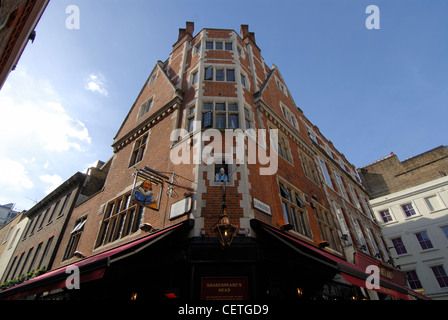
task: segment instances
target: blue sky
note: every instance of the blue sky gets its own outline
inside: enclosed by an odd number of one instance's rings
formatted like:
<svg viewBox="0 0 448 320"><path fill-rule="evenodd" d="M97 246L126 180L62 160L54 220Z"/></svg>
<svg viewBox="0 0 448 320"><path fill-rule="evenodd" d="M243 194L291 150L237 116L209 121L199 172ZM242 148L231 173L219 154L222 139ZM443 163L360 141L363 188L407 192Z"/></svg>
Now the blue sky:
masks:
<svg viewBox="0 0 448 320"><path fill-rule="evenodd" d="M0 92L0 116L2 123L0 130L0 204L15 203L17 209L28 209L49 192L76 172L84 170L97 160L107 161L112 155L111 142L157 60L166 60L177 37L179 28L184 28L186 20L195 22L195 34L204 28L220 28L233 29L239 33L241 24L249 24L267 65L277 64L297 105L346 158L358 168L394 152L402 160L447 143L446 125L448 110L448 2L441 0L368 0L278 0L274 1L252 0L191 1L173 0L156 1L140 0L51 0L36 29L36 41L28 44L17 66ZM367 5L377 5L380 11L380 30L370 30L365 27ZM76 5L79 9L79 29L68 29L66 7Z"/></svg>

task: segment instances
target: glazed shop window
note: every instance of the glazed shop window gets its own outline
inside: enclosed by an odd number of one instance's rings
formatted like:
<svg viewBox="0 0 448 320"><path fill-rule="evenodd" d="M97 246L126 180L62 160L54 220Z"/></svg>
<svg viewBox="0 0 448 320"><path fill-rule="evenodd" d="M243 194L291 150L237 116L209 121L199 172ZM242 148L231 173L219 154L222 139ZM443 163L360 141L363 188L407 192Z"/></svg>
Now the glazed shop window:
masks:
<svg viewBox="0 0 448 320"><path fill-rule="evenodd" d="M98 247L124 237L137 231L138 231L143 217L143 206L132 205L131 200L131 193L128 193L108 203L106 207L102 224L96 246Z"/></svg>
<svg viewBox="0 0 448 320"><path fill-rule="evenodd" d="M129 166L130 167L141 161L143 157L146 148L146 144L148 136L148 134L146 134L141 137L135 141L134 146L132 153L130 161Z"/></svg>
<svg viewBox="0 0 448 320"><path fill-rule="evenodd" d="M235 128L239 128L239 121L238 104L231 102L204 102L202 112L203 113L202 126L204 128L215 128L222 129L229 128L233 129Z"/></svg>

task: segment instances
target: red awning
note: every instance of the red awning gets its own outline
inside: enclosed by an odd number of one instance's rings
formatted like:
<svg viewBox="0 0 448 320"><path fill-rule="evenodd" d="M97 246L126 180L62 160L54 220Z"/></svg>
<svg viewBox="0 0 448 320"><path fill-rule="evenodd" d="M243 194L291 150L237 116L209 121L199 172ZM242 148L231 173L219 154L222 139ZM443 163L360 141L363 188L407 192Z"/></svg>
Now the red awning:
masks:
<svg viewBox="0 0 448 320"><path fill-rule="evenodd" d="M267 231L272 235L285 239L296 244L302 248L306 248L323 257L334 262L336 264L339 271L346 281L354 285L366 288L365 280L371 275L361 268L348 262L340 257L334 255L318 248L299 239L277 229L260 221L256 220L255 225L257 224L261 225L263 229ZM376 290L376 291L396 297L400 299L410 300L408 294L411 294L416 297L421 298L421 296L412 291L408 288L396 283L382 279L380 279L380 289Z"/></svg>
<svg viewBox="0 0 448 320"><path fill-rule="evenodd" d="M66 272L70 266L74 266L78 267L80 271L80 283L96 280L102 278L108 265L113 262L121 259L142 250L148 246L170 234L182 226L189 224L192 221L188 220L161 230L129 242L114 248L83 259L74 263L50 271L42 275L0 292L0 299L6 299L13 300L32 295L38 293L62 288L66 286L66 280L69 276L70 272Z"/></svg>
<svg viewBox="0 0 448 320"><path fill-rule="evenodd" d="M379 285L378 289L374 287L370 289L378 292L398 298L404 300L410 300L407 294L402 293L395 290L384 287L380 285ZM354 285L368 289L365 280L349 275L345 273L341 272L341 274L346 281Z"/></svg>

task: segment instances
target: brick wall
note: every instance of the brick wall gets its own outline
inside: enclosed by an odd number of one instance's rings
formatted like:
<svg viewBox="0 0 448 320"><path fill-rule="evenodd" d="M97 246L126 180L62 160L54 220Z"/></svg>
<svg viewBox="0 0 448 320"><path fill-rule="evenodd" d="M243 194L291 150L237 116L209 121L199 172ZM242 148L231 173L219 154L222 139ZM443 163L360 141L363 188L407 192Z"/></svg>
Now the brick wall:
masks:
<svg viewBox="0 0 448 320"><path fill-rule="evenodd" d="M400 161L396 155L392 153L388 156L362 168L358 169L359 174L366 189L372 198L375 198L402 190L428 182L448 174L448 151L446 146L441 146L421 154L405 160Z"/></svg>

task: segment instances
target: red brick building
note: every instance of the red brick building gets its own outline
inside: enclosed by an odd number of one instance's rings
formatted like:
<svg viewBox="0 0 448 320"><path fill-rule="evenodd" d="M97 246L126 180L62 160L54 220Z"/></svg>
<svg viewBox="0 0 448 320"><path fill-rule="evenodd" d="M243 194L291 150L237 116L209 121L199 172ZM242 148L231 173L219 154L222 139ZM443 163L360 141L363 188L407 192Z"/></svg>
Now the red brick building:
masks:
<svg viewBox="0 0 448 320"><path fill-rule="evenodd" d="M2 88L10 72L15 69L19 59L29 40L33 41L36 36L34 29L50 0L11 0L9 1L1 1L0 6L0 89Z"/></svg>
<svg viewBox="0 0 448 320"><path fill-rule="evenodd" d="M368 196L361 184L355 169L296 105L278 68L266 66L253 33L243 24L239 34L233 30L204 29L194 35L194 23L187 22L167 60L157 62L114 138L110 167L103 189L75 208L54 261L54 270L14 292L22 296L33 293L39 298L60 297L74 299L104 298L135 299L161 299L172 297L195 299L380 299L390 298L409 299L409 294L403 274L394 268L380 230L367 201ZM151 181L155 209L136 204L132 199L143 180ZM80 271L81 290L64 290L66 266L77 266ZM219 240L216 227L224 224L227 216L233 229L227 229L235 235L230 245L223 247ZM378 272L378 287L367 290L368 266L374 266ZM225 184L214 179L222 167L229 179ZM239 136L234 140L223 139L225 132ZM49 294L43 295L39 286L44 286Z"/></svg>

